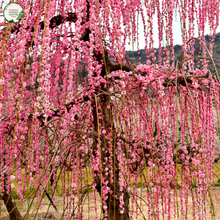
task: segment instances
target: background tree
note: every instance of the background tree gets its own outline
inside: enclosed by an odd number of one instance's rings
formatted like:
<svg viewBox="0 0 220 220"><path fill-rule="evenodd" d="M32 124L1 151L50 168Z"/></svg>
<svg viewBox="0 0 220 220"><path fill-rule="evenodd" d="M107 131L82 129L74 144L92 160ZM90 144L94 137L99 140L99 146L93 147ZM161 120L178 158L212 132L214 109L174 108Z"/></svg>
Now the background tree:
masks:
<svg viewBox="0 0 220 220"><path fill-rule="evenodd" d="M210 198L209 205L213 216L214 210L209 187L214 183L212 163L214 152L214 141L218 133L215 129L216 124L219 132L219 78L217 70L212 76L207 67L207 60L212 58L211 53L213 46L211 41L209 51L203 43L204 39L205 21L209 21L212 40L219 22L219 8L217 0L213 0L211 4L207 1L180 1L118 1L92 0L70 1L44 0L42 1L17 1L24 7L25 17L19 24L4 23L5 27L1 34L1 77L0 82L1 112L0 141L2 193L11 199L11 190L10 177L15 175L18 186L17 193L20 198L19 205L32 195L37 202L36 208L38 212L44 191L52 177L53 190L56 189L58 176L62 175L65 181L66 169L70 170L71 181L64 186L64 200L68 192L71 199L64 211L68 220L73 216L79 219L83 218L82 204L84 196L92 189L100 195L102 206L102 219L128 220L135 215L128 201L135 203L140 214L146 219L158 219L160 215L160 204L162 204L162 212L168 219L171 215L171 200L166 200L170 195L171 188L175 190L177 216L188 214L187 204L183 209L183 201L178 207L178 198L182 199L190 193L197 202L197 206L203 211L196 214L201 218L206 213L206 195ZM133 45L138 38L137 15L140 15L144 24L145 47L148 58L147 63L135 65L126 61L125 52L126 42L130 37ZM183 44L181 48L183 52L182 61L175 64L172 23L175 10L180 14ZM159 64L154 63L156 58L153 41L153 24L152 17L156 12L158 17L159 39ZM145 217L138 204L138 194L137 183L142 184L146 187L148 213ZM198 65L203 64L201 69L195 69L193 47L197 39L200 43L203 55L199 57ZM21 218L15 203L9 203L3 198L4 202L10 213L11 220ZM79 84L83 64L88 72L88 79ZM194 38L194 21L197 14L199 39ZM89 185L85 173L89 170L94 181ZM29 206L24 219L31 215ZM163 36L166 40L166 47L162 47ZM78 204L74 206L75 197L79 198ZM192 190L192 183L196 186L196 192ZM30 63L30 56L34 61ZM55 171L59 167L59 172Z"/></svg>

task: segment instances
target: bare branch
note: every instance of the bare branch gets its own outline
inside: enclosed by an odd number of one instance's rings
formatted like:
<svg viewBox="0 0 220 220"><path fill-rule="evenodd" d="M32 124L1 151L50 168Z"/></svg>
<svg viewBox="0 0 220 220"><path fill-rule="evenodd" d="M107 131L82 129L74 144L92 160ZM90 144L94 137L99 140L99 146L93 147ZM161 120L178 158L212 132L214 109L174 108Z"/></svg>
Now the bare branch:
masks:
<svg viewBox="0 0 220 220"><path fill-rule="evenodd" d="M121 67L123 71L125 71L129 72L133 70L132 68L126 65L117 64L115 65L111 65L110 70L110 72L114 71L121 70Z"/></svg>

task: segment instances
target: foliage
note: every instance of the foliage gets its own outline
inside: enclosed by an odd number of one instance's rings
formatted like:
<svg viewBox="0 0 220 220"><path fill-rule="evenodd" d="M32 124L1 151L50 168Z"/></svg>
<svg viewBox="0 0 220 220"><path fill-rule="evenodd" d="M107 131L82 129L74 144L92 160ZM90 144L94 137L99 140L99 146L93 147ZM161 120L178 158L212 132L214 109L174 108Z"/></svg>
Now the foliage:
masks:
<svg viewBox="0 0 220 220"><path fill-rule="evenodd" d="M31 207L34 203L37 213L40 209L40 203L50 183L53 190L51 197L55 200L55 194L60 185L58 180L62 180L62 190L65 207L63 214L68 218L83 219L83 200L87 193L100 194L102 214L95 218L125 220L134 219L134 203L138 214L143 212L135 201L139 198L137 186L145 185L148 213L144 219L159 219L160 213L170 220L172 207L177 217L188 213L187 196L189 192L196 201L193 205L194 214L201 218L205 217L208 210L214 217L214 208L210 188L214 183L214 174L213 165L215 142L220 133L219 115L220 103L219 75L215 65L218 61L211 56L216 30L219 23L219 6L217 0L213 0L211 4L205 4L206 1L154 1L121 1L91 0L59 1L55 0L35 1L17 1L24 7L24 17L19 24L6 24L1 33L1 54L2 58L0 84L0 152L1 160L0 167L1 193L11 219L20 219L19 206L28 199L30 200L24 220L30 217ZM143 34L146 39L145 51L147 55L147 63L128 63L125 55L126 41L137 42L138 30L136 17L139 13L145 26ZM175 62L172 23L175 10L180 14L182 33L182 52L181 61ZM159 44L158 52L153 49L153 26L152 17L156 12L158 16ZM12 180L16 181L19 201L18 208L11 198ZM204 34L206 19L210 26L210 44L206 47ZM199 25L199 38L194 38L193 23L194 19ZM79 83L82 67L88 71L88 78ZM168 197L173 189L176 206L172 206ZM199 58L195 57L195 47L198 43L201 50ZM214 68L214 73L210 73L209 60ZM162 48L163 37L167 44ZM210 204L207 210L207 196ZM97 212L97 202L93 211ZM156 53L158 53L158 61L156 64ZM195 185L197 190L191 190ZM68 196L69 202L65 202Z"/></svg>

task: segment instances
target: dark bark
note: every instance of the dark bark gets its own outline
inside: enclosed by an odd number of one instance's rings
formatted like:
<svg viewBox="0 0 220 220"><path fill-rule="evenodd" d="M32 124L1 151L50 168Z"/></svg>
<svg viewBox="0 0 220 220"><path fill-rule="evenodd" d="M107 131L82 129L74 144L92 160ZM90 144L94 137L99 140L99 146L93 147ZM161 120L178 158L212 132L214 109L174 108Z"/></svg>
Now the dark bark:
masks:
<svg viewBox="0 0 220 220"><path fill-rule="evenodd" d="M107 219L110 220L130 220L129 213L129 199L130 197L128 192L124 187L122 191L120 191L119 178L119 170L117 158L115 162L115 167L109 167L109 163L103 163L104 162L104 158L108 157L108 161L110 159L110 155L108 151L107 153L101 150L101 158L102 162L101 161L102 166L102 170L106 170L104 169L107 168L110 170L113 170L114 174L114 179L113 183L111 180L110 173L109 172L106 176L104 172L102 172L102 177L106 179L108 182L107 186L108 186L110 190L109 191L107 195L108 197L106 201L107 211ZM96 188L99 193L100 197L102 197L101 179L99 174L97 171L95 174L94 180L96 184ZM119 200L122 194L123 192L123 197L124 205L123 203L124 212L120 213L121 209L120 204L120 200ZM103 208L103 214L105 214L105 210ZM101 148L104 147L102 143ZM102 137L102 142L104 141Z"/></svg>
<svg viewBox="0 0 220 220"><path fill-rule="evenodd" d="M107 211L107 220L130 220L129 213L129 195L128 190L124 188L120 192L119 175L119 169L117 157L117 150L115 147L112 154L116 156L111 159L111 153L109 150L109 146L108 141L105 137L105 135L101 135L100 140L101 146L99 149L97 145L98 142L96 138L93 150L93 155L96 156L94 150L101 149L101 159L102 173L102 177L108 181L107 185L110 189L107 195L108 197L106 201ZM108 95L102 95L98 100L94 99L92 104L93 106L93 117L94 121L93 122L95 131L98 135L98 119L97 112L100 112L102 116L102 119L99 119L99 123L104 127L106 131L106 136L110 132L115 130L113 126L111 114L111 109L106 108L110 103ZM96 184L96 188L99 193L100 197L102 196L102 190L100 174L97 171L95 174L94 180ZM123 205L124 211L125 212L121 213L120 200L119 200L123 192L123 199L124 203ZM102 84L101 89L107 94L107 90ZM114 176L113 181L111 179L110 171L113 171ZM111 167L109 161L112 159L115 166ZM112 141L113 143L117 141L114 137L114 133L112 136ZM96 100L101 108L102 109L98 110L96 104ZM104 170L108 168L109 172L105 174ZM96 89L97 96L100 90ZM105 210L103 208L103 214L105 214ZM105 163L106 157L108 162ZM117 144L113 144L113 146L117 146ZM105 68L103 65L103 69Z"/></svg>
<svg viewBox="0 0 220 220"><path fill-rule="evenodd" d="M130 220L129 213L129 197L130 199L129 193L125 190L127 189L123 189L123 191L119 191L120 188L118 175L116 173L115 175L115 182L107 185L113 192L114 193L107 193L108 197L106 201L107 205L107 219L110 220ZM96 188L100 195L101 197L101 185L100 187L101 180L99 176L97 175L96 175L95 179L96 185L97 183ZM123 198L124 202L123 206L124 208L124 212L122 213L120 213L121 209L120 207L120 203L119 199L122 194L123 192ZM103 213L104 215L105 211L103 208ZM114 183L115 185L115 191L114 188Z"/></svg>
<svg viewBox="0 0 220 220"><path fill-rule="evenodd" d="M13 195L9 195L7 192L6 186L4 186L5 193L4 191L3 196L3 200L9 214L10 218L10 220L22 220L21 214L20 213L17 207L16 208L16 203L13 201L12 196Z"/></svg>

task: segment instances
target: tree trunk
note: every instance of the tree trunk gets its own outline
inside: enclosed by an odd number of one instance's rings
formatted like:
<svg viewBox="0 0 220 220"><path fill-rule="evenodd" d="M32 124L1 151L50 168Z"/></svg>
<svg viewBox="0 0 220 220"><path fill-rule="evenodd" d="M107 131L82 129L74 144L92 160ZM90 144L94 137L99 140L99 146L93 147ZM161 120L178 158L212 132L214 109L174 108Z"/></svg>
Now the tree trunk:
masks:
<svg viewBox="0 0 220 220"><path fill-rule="evenodd" d="M20 213L16 206L16 203L12 200L12 196L10 195L8 195L7 190L5 185L4 188L5 192L3 194L3 200L9 214L10 218L10 220L22 220L21 214Z"/></svg>
<svg viewBox="0 0 220 220"><path fill-rule="evenodd" d="M107 193L108 197L106 201L107 209L107 219L110 220L130 220L129 213L129 195L128 193L124 188L123 191L118 190L120 189L120 187L118 181L120 179L116 178L115 177L115 182L112 184L108 184L108 187L114 192L112 193ZM101 181L100 177L96 176L95 178L96 186L97 192L98 190L100 197L101 195L101 187L100 185ZM121 211L120 203L119 199L122 194L123 192L123 200L124 202L123 207L124 209L122 214ZM103 208L103 212L105 215L105 211ZM115 193L114 190L114 183L115 185Z"/></svg>
<svg viewBox="0 0 220 220"><path fill-rule="evenodd" d="M107 213L107 220L130 220L129 213L129 194L127 190L123 188L120 192L119 177L119 164L116 156L114 157L115 161L114 162L115 166L111 168L109 163L110 159L110 154L109 150L105 150L110 148L109 147L108 141L105 137L108 133L114 130L111 115L111 109L106 108L109 104L109 99L108 95L101 95L98 102L101 107L98 111L95 100L93 100L93 107L94 127L96 132L99 132L98 125L98 121L103 126L106 131L106 134L100 136L101 147L99 149L97 145L98 141L96 140L95 146L93 150L101 149L101 155L102 177L106 179L108 182L107 186L109 187L108 194L107 193L108 198L106 199ZM96 184L96 188L99 193L100 197L102 196L102 191L100 174L96 170L94 179ZM106 173L102 171L106 169L110 171L112 169L114 173L113 184L111 180L110 172ZM123 212L120 206L120 198L123 193ZM102 114L103 118L98 120L97 116L97 112L100 112L101 109L101 116ZM107 93L107 89L103 86L101 90ZM113 154L116 155L116 150L115 148ZM103 207L103 215L106 212ZM114 135L112 135L112 139L114 139ZM117 144L113 144L113 146L117 146ZM94 152L94 156L98 157L97 156ZM117 140L112 140L113 142ZM102 218L105 219L105 217Z"/></svg>

